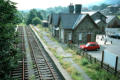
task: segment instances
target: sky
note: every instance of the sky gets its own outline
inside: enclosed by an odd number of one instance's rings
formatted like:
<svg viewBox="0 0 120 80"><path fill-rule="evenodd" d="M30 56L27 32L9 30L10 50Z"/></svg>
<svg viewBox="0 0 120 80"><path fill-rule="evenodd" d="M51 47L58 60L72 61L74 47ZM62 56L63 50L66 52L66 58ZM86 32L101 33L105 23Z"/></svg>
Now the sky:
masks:
<svg viewBox="0 0 120 80"><path fill-rule="evenodd" d="M27 10L35 8L46 9L51 7L62 6L67 6L71 3L76 4L81 4L85 6L90 5L94 3L94 4L97 3L105 1L103 0L10 0L17 3L17 5L16 5L18 10Z"/></svg>

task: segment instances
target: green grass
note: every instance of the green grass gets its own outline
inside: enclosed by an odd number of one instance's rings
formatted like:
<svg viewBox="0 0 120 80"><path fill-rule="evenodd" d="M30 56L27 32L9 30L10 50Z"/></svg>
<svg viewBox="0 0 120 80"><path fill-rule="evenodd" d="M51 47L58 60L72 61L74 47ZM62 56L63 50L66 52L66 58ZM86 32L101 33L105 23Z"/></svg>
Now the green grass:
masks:
<svg viewBox="0 0 120 80"><path fill-rule="evenodd" d="M72 78L72 79L77 80L83 80L82 76L81 76L80 72L77 71L71 64L71 63L63 61L62 59L60 62L64 69L66 69L68 73L69 73Z"/></svg>
<svg viewBox="0 0 120 80"><path fill-rule="evenodd" d="M73 59L76 63L77 64L83 68L83 69L88 75L92 80L118 80L115 76L101 69L99 64L92 64L85 58L81 56L75 54L78 52L76 50L72 50L72 49L68 47L64 47L63 49L64 49L66 53L70 53L74 56L72 57ZM59 61L60 63L63 67L63 69L64 67L71 76L74 80L83 80L82 76L81 75L70 63L66 62L63 60L65 58L62 56L58 56L58 55L55 48L51 48L50 45L47 44L47 42L43 41L45 42L49 49L55 56ZM50 35L49 29L44 28L40 25L38 26L37 27L42 31L48 32L47 36L53 41L58 42L57 40ZM42 33L38 32L41 37L42 38L43 38L43 35ZM45 39L43 39L41 39L43 40Z"/></svg>
<svg viewBox="0 0 120 80"><path fill-rule="evenodd" d="M70 63L66 62L63 60L63 56L58 55L55 48L51 48L50 45L48 45L46 41L43 39L43 35L42 32L39 32L36 30L40 37L41 39L42 37L42 39L46 44L48 47L48 48L54 55L59 61L61 65L62 65L65 70L66 68L66 70L71 76L73 80L83 80L83 79L79 72L72 66L71 65ZM58 41L50 35L49 29L45 28L40 25L36 26L41 30L39 31L43 31L47 32L47 36L53 41L58 43ZM74 50L66 49L66 51L74 54L76 53L72 51Z"/></svg>
<svg viewBox="0 0 120 80"><path fill-rule="evenodd" d="M116 78L113 74L111 74L108 72L102 69L101 68L99 64L98 63L94 63L92 64L88 61L89 60L81 56L75 54L79 54L76 52L79 52L68 47L67 47L63 49L65 50L65 51L73 54L73 58L72 56L73 59L76 63L77 64L81 67L82 67L82 68L88 75L92 80L118 80L117 76ZM80 49L79 53L83 52L81 50Z"/></svg>
<svg viewBox="0 0 120 80"><path fill-rule="evenodd" d="M119 18L120 20L120 15L118 16Z"/></svg>
<svg viewBox="0 0 120 80"><path fill-rule="evenodd" d="M24 23L21 23L17 25L21 26L26 26L26 24Z"/></svg>
<svg viewBox="0 0 120 80"><path fill-rule="evenodd" d="M59 61L61 65L62 65L64 69L66 69L68 73L69 73L72 78L72 79L77 80L83 80L83 79L80 73L72 66L71 67L71 63L67 62L66 63L63 59L63 56L58 56L56 52L56 49L52 48L49 47L49 49L56 57Z"/></svg>
<svg viewBox="0 0 120 80"><path fill-rule="evenodd" d="M113 74L111 74L108 72L102 69L101 68L99 64L98 63L94 64L96 63L92 64L85 58L83 57L80 58L74 58L74 60L78 65L82 67L84 71L88 74L88 77L89 75L92 80L118 80L117 76L116 78Z"/></svg>
<svg viewBox="0 0 120 80"><path fill-rule="evenodd" d="M88 75L92 80L118 80L117 76L116 78L113 74L111 74L108 72L102 69L101 68L99 64L97 63L93 63L93 64L88 61L88 59L83 57L79 55L75 55L77 54L77 51L72 49L68 47L67 47L63 49L65 50L65 51L73 54L73 57L72 57L74 61L74 63L75 61L77 65L78 64L81 68L82 66L82 68ZM83 52L81 50L78 52Z"/></svg>
<svg viewBox="0 0 120 80"><path fill-rule="evenodd" d="M48 32L49 32L49 28L46 28L41 25L37 25L37 29L38 28L43 31Z"/></svg>

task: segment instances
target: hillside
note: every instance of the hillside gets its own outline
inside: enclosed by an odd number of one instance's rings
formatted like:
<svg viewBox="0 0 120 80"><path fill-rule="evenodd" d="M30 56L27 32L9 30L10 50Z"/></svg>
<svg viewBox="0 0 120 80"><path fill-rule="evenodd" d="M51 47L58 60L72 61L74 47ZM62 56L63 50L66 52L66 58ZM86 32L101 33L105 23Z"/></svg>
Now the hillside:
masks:
<svg viewBox="0 0 120 80"><path fill-rule="evenodd" d="M104 2L108 4L120 4L120 0L105 0Z"/></svg>

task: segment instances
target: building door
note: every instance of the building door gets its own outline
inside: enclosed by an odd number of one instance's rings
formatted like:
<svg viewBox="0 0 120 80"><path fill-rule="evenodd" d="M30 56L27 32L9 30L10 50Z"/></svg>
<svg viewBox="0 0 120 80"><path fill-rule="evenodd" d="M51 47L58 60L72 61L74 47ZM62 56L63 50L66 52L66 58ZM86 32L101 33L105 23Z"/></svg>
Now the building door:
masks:
<svg viewBox="0 0 120 80"><path fill-rule="evenodd" d="M68 40L72 40L72 33L68 33Z"/></svg>
<svg viewBox="0 0 120 80"><path fill-rule="evenodd" d="M90 42L91 40L91 34L87 34L87 42Z"/></svg>
<svg viewBox="0 0 120 80"><path fill-rule="evenodd" d="M61 39L60 39L63 43L64 41L64 29L61 29L61 33L60 36L61 34Z"/></svg>
<svg viewBox="0 0 120 80"><path fill-rule="evenodd" d="M102 32L106 31L105 30L104 26L103 28L102 26Z"/></svg>

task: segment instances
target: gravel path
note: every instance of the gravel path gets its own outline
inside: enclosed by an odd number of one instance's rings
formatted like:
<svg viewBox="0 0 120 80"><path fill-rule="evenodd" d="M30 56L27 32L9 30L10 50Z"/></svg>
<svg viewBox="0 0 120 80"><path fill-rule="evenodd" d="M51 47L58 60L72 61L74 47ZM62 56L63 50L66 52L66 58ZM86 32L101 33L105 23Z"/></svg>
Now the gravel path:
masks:
<svg viewBox="0 0 120 80"><path fill-rule="evenodd" d="M55 48L58 55L62 56L65 58L62 60L67 61L71 63L71 67L72 65L75 69L76 67L76 71L77 69L81 74L84 80L91 80L89 76L85 73L83 69L72 60L72 54L70 53L66 53L62 47L60 46L64 44L57 43L53 41L48 37L47 38L47 34L46 36L47 32L40 31L36 26L35 29L44 35L43 39L44 38L45 41L46 39L47 44L53 48Z"/></svg>

